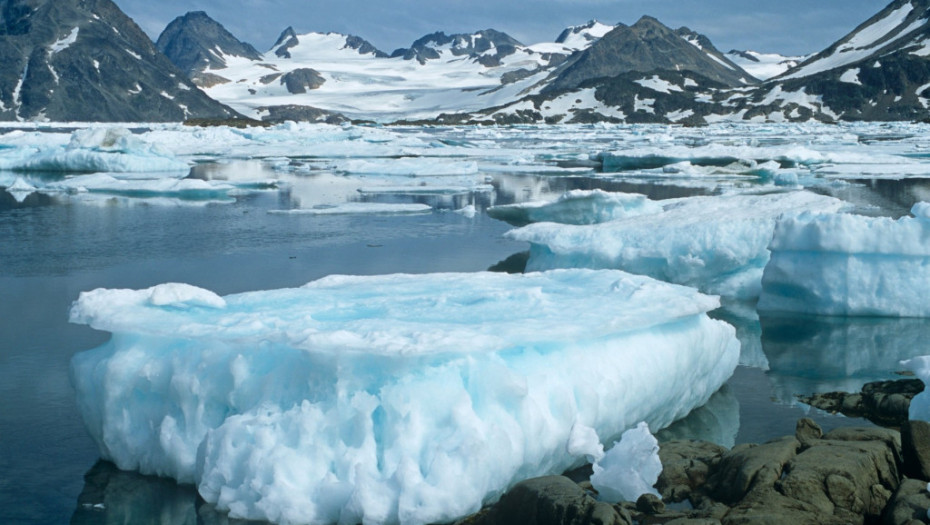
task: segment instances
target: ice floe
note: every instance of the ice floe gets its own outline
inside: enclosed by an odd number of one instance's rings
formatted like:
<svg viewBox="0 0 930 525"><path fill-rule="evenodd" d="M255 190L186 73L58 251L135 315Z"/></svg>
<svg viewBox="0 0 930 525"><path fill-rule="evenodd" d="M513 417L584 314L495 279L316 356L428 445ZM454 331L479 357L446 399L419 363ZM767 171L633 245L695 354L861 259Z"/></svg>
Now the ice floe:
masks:
<svg viewBox="0 0 930 525"><path fill-rule="evenodd" d="M825 214L805 213L795 217L785 217L777 223L769 249L773 252L762 279L763 290L758 307L761 311L785 311L832 315L893 316L930 317L930 303L926 300L930 292L930 219L925 214L930 207L927 203L919 203L913 207L914 217L905 217L895 220L885 217L870 217L848 214Z"/></svg>
<svg viewBox="0 0 930 525"><path fill-rule="evenodd" d="M541 221L554 222L565 224L594 224L646 213L657 213L662 211L662 205L639 194L613 193L600 190L573 190L562 195L555 201L536 201L491 207L487 210L488 216L519 226Z"/></svg>
<svg viewBox="0 0 930 525"><path fill-rule="evenodd" d="M843 201L805 191L790 191L761 194L740 194L667 200L662 212L639 215L593 225L565 225L539 222L507 233L510 238L531 243L527 269L533 271L560 268L616 268L670 282L697 287L704 292L739 298L754 298L760 293L762 271L769 258L768 246L778 217L813 210L832 213L844 207Z"/></svg>
<svg viewBox="0 0 930 525"><path fill-rule="evenodd" d="M71 320L113 333L109 343L73 357L72 375L82 415L103 456L121 467L197 484L201 496L232 516L281 522L346 523L427 523L449 521L476 510L516 482L536 475L559 473L584 461L582 446L569 453L573 427L589 427L605 442L642 421L659 430L707 401L735 369L740 349L731 326L705 316L720 303L696 291L617 271L565 270L512 276L492 273L328 277L299 288L245 293L220 297L208 291L170 283L145 290L99 290L83 293L72 309Z"/></svg>

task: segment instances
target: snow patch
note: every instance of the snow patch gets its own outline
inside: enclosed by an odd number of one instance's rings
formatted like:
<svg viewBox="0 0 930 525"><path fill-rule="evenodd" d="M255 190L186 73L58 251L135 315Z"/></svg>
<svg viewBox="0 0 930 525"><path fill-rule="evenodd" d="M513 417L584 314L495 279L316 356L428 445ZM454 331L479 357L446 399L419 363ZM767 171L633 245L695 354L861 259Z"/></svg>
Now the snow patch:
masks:
<svg viewBox="0 0 930 525"><path fill-rule="evenodd" d="M79 28L75 27L70 31L68 35L64 37L53 43L50 49L52 54L56 54L68 48L77 41L78 36L79 32Z"/></svg>

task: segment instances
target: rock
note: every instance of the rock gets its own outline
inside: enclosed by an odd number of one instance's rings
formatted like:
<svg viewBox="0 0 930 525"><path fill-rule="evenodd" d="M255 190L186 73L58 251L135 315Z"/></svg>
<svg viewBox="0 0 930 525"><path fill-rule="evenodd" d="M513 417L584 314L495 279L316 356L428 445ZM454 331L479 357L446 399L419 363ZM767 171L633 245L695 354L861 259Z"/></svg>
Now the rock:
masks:
<svg viewBox="0 0 930 525"><path fill-rule="evenodd" d="M924 385L920 379L903 379L899 380L871 382L863 386L861 393L850 393L836 392L815 394L811 396L798 396L801 401L817 408L833 413L841 413L847 416L865 418L879 425L899 428L907 419L911 399L917 394L923 391Z"/></svg>
<svg viewBox="0 0 930 525"><path fill-rule="evenodd" d="M904 474L910 477L930 482L930 422L916 420L906 421L901 430L901 438Z"/></svg>
<svg viewBox="0 0 930 525"><path fill-rule="evenodd" d="M803 448L807 448L811 446L824 435L820 426L810 418L803 418L798 421L796 427L796 432L795 437L801 444Z"/></svg>
<svg viewBox="0 0 930 525"><path fill-rule="evenodd" d="M786 464L795 457L801 445L799 441L793 437L785 437L760 445L738 445L722 456L718 466L707 481L707 492L715 499L724 503L734 503L740 501L753 489L760 486L770 486L780 479Z"/></svg>
<svg viewBox="0 0 930 525"><path fill-rule="evenodd" d="M786 466L784 475L775 485L777 491L790 498L813 505L823 514L868 516L878 518L899 483L899 455L893 445L873 433L879 439L867 440L836 440L825 437L789 461Z"/></svg>
<svg viewBox="0 0 930 525"><path fill-rule="evenodd" d="M930 507L930 494L927 490L926 482L906 478L895 493L886 510L882 521L883 525L901 525L915 523L930 523L927 512Z"/></svg>
<svg viewBox="0 0 930 525"><path fill-rule="evenodd" d="M480 525L509 525L513 524L534 525L632 525L628 516L623 516L611 505L597 501L569 479L563 476L549 476L527 480L517 484L486 512L472 517L461 523Z"/></svg>
<svg viewBox="0 0 930 525"><path fill-rule="evenodd" d="M727 451L724 447L708 442L681 440L672 440L661 444L659 454L663 469L655 486L665 501L678 502L690 499L695 504L699 504L703 496L698 493L705 484L711 468L718 463L721 457Z"/></svg>
<svg viewBox="0 0 930 525"><path fill-rule="evenodd" d="M659 514L665 511L665 504L658 497L653 494L646 493L641 495L636 502L636 509L640 512L648 514Z"/></svg>
<svg viewBox="0 0 930 525"><path fill-rule="evenodd" d="M294 94L300 94L305 93L309 90L319 89L325 82L325 80L320 73L313 69L309 68L297 68L283 75L280 80L281 84L286 86L289 93Z"/></svg>

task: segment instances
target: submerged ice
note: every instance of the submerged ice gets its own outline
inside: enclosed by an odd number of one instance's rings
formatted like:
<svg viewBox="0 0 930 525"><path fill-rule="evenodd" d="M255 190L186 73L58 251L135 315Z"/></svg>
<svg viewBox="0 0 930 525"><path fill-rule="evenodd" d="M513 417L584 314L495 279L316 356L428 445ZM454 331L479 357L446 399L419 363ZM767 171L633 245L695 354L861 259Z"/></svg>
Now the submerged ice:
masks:
<svg viewBox="0 0 930 525"><path fill-rule="evenodd" d="M109 343L73 358L72 375L84 419L103 456L121 467L195 483L202 497L233 516L282 522L347 523L426 523L448 521L474 511L516 482L532 476L561 472L581 462L590 447L579 443L579 427L605 442L642 421L659 430L707 401L732 373L740 352L732 327L706 317L719 301L689 289L618 271L560 270L522 275L490 274L391 275L372 277L331 276L298 288L220 296L189 285L167 284L144 290L98 290L83 293L72 309L71 320L113 333Z"/></svg>

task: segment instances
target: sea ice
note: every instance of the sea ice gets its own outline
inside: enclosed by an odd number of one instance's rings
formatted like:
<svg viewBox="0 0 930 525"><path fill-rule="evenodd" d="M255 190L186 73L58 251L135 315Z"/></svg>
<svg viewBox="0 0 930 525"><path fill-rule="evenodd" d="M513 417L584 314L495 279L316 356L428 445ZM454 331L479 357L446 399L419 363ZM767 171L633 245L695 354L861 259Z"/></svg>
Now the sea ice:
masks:
<svg viewBox="0 0 930 525"><path fill-rule="evenodd" d="M927 203L920 203L913 208L913 217L903 217L897 220L883 217L870 217L848 214L822 214L806 213L796 217L787 217L778 222L770 247L772 255L763 275L763 290L758 307L762 311L787 311L828 315L930 317L930 303L926 299L930 292L930 219L926 218Z"/></svg>
<svg viewBox="0 0 930 525"><path fill-rule="evenodd" d="M94 127L73 131L69 144L65 146L58 145L18 148L0 149L0 170L46 172L80 172L84 173L101 172L188 172L189 168L187 162L179 159L170 153L131 134L129 130L122 128L98 128Z"/></svg>
<svg viewBox="0 0 930 525"><path fill-rule="evenodd" d="M555 201L537 201L489 207L487 212L490 217L518 226L538 222L554 222L564 224L595 224L636 215L662 212L662 205L639 194L614 193L597 190L572 190L562 195Z"/></svg>
<svg viewBox="0 0 930 525"><path fill-rule="evenodd" d="M925 390L912 398L909 410L909 420L915 420L930 421L930 391ZM920 356L901 362L902 366L912 371L920 379L926 384L930 384L930 356ZM927 489L930 490L930 484Z"/></svg>
<svg viewBox="0 0 930 525"><path fill-rule="evenodd" d="M428 523L448 521L477 510L523 478L562 472L581 463L588 448L576 429L590 427L605 441L643 421L659 430L704 403L734 372L740 349L731 326L706 316L720 301L689 289L618 271L563 270L519 275L488 273L327 277L298 288L220 296L190 286L170 284L143 290L98 290L82 293L71 310L71 320L113 333L110 342L72 358L72 377L85 423L103 456L122 468L196 484L203 498L235 517L293 523Z"/></svg>
<svg viewBox="0 0 930 525"><path fill-rule="evenodd" d="M539 222L507 233L510 238L531 242L528 270L534 271L558 268L613 268L699 288L704 292L739 298L751 298L759 295L762 271L769 257L768 247L776 220L782 214L790 215L809 210L832 212L844 207L843 201L805 191L789 191L763 194L738 194L708 197L695 197L665 201L663 212L635 216L593 225L565 225Z"/></svg>

